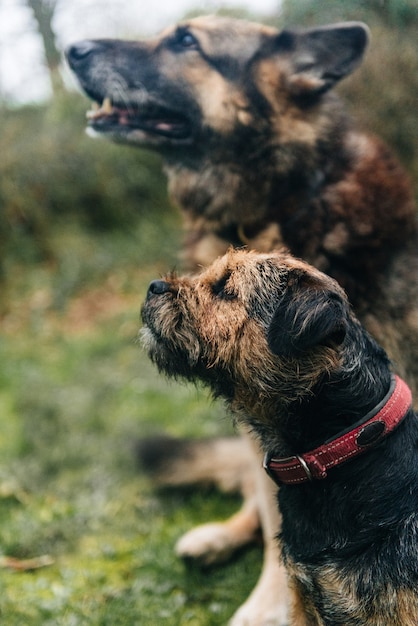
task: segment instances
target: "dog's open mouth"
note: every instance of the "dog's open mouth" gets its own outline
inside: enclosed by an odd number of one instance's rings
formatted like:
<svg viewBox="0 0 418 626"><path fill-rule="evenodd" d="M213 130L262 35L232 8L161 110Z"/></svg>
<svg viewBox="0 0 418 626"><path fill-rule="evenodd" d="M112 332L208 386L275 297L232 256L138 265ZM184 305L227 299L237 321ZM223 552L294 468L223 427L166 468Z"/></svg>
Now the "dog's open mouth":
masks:
<svg viewBox="0 0 418 626"><path fill-rule="evenodd" d="M87 112L88 125L98 132L125 133L134 130L139 130L149 135L155 135L174 140L183 140L188 139L191 133L189 122L184 115L158 107L149 107L145 110L140 109L137 105L125 105L113 104L110 98L106 96L100 106L97 102L93 102L91 110Z"/></svg>

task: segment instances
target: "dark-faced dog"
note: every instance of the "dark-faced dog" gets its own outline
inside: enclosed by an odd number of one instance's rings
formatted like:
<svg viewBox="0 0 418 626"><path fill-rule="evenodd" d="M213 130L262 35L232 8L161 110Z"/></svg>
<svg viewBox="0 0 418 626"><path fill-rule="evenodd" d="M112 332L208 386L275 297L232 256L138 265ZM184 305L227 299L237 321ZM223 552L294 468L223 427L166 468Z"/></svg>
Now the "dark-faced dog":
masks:
<svg viewBox="0 0 418 626"><path fill-rule="evenodd" d="M399 371L413 388L418 377L418 248L415 212L409 185L402 168L380 141L356 129L332 88L361 63L368 39L368 28L359 23L346 23L311 29L288 29L281 31L259 24L212 16L187 20L146 41L99 40L79 42L68 50L67 57L84 90L96 103L88 122L90 131L120 142L152 148L163 155L171 197L183 210L185 227L184 260L191 269L211 262L231 245L246 244L264 253L284 244L293 252L340 281L363 324L384 345ZM153 449L152 459L160 481L171 484L214 480L225 490L239 485L245 497L243 510L226 523L211 524L189 532L176 546L179 554L208 564L225 558L235 549L254 538L261 520L266 544L266 564L260 583L233 622L234 626L284 624L285 618L277 618L279 604L285 614L284 597L270 593L281 576L271 536L278 523L268 481L241 460L251 453L248 441L227 440L162 444Z"/></svg>
<svg viewBox="0 0 418 626"><path fill-rule="evenodd" d="M295 626L414 626L418 623L418 420L411 408L411 391L401 379L393 376L386 353L359 324L350 307L345 293L333 279L285 253L265 254L231 251L194 279L169 277L151 283L142 312L144 344L152 360L167 375L204 383L217 395L225 398L235 418L258 436L266 453L266 467L280 485L279 500L283 519L280 541L293 598L290 623Z"/></svg>

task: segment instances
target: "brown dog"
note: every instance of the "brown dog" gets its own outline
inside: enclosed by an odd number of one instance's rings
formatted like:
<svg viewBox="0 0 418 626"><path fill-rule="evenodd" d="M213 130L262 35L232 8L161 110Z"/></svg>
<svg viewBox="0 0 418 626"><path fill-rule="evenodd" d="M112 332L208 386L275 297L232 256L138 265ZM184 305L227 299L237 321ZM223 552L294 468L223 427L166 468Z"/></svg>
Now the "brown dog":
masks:
<svg viewBox="0 0 418 626"><path fill-rule="evenodd" d="M281 31L257 24L211 16L193 19L168 29L157 38L139 42L98 40L81 42L69 48L68 59L86 92L100 105L90 116L89 129L115 140L158 150L164 157L171 196L183 209L186 229L185 258L191 267L210 262L230 245L246 245L267 252L283 243L293 252L340 280L363 323L383 344L411 386L418 378L417 248L415 212L406 176L383 144L355 129L332 90L337 82L355 69L362 59L368 36L364 25L351 23L307 30ZM176 483L215 480L226 490L239 485L246 498L241 512L225 524L209 524L186 535L178 544L178 553L207 563L226 558L231 551L253 538L261 519L266 539L266 565L258 587L233 621L234 626L285 623L284 598L270 593L270 586L284 577L278 569L272 535L278 523L273 505L268 505L270 486L263 476L249 470L247 441L218 440L170 445L172 464L168 463L167 448L160 445L153 458L158 470L157 452L163 450L166 472L159 471L160 480Z"/></svg>
<svg viewBox="0 0 418 626"><path fill-rule="evenodd" d="M418 622L418 453L418 419L411 409L411 391L401 379L392 377L387 356L354 317L345 294L336 281L286 254L263 254L232 251L195 278L170 277L151 283L142 312L144 343L153 361L168 375L206 383L215 395L225 398L236 419L257 434L266 453L266 467L281 486L279 500L283 519L281 543L293 598L290 625L299 626L415 626Z"/></svg>

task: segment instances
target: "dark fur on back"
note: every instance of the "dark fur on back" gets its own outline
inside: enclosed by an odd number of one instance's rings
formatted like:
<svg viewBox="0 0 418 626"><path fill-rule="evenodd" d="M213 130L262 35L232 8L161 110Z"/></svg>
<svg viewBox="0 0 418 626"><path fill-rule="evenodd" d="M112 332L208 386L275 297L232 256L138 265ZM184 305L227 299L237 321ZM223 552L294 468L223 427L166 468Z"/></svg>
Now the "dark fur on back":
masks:
<svg viewBox="0 0 418 626"><path fill-rule="evenodd" d="M118 141L152 148L163 154L171 197L183 210L186 233L184 253L190 267L205 265L227 250L230 244L266 251L285 245L289 250L340 281L361 320L386 349L412 387L418 379L418 283L418 244L415 209L407 176L389 150L379 140L355 129L332 88L360 64L368 41L367 27L359 23L345 23L313 29L277 29L245 21L209 16L185 21L146 41L97 40L77 43L68 50L68 60L88 95L100 104L108 97L107 104L90 116L89 129Z"/></svg>
<svg viewBox="0 0 418 626"><path fill-rule="evenodd" d="M346 297L337 283L308 265L285 254L265 255L238 251L220 259L196 278L168 278L151 284L142 314L144 323L143 338L149 354L163 372L192 380L202 380L215 394L224 396L236 418L255 432L265 450L280 458L305 453L365 418L386 396L391 384L391 368L385 352L363 328L353 314ZM280 540L294 598L291 624L295 626L417 626L418 617L418 419L411 409L396 430L362 455L330 470L325 480L282 486L278 495L283 521Z"/></svg>

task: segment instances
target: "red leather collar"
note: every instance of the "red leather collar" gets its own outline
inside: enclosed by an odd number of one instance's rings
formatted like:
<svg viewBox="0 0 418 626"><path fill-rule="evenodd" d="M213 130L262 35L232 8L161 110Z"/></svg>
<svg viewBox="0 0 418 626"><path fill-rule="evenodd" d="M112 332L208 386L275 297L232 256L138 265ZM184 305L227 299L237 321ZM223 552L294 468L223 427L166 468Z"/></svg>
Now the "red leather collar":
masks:
<svg viewBox="0 0 418 626"><path fill-rule="evenodd" d="M376 444L397 427L406 415L411 406L412 400L411 391L405 382L397 376L393 376L391 387L387 395L379 405L362 422L350 430L346 431L312 451L286 458L276 458L267 453L264 459L264 468L273 480L278 484L297 484L326 478L327 470L363 453Z"/></svg>

